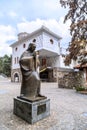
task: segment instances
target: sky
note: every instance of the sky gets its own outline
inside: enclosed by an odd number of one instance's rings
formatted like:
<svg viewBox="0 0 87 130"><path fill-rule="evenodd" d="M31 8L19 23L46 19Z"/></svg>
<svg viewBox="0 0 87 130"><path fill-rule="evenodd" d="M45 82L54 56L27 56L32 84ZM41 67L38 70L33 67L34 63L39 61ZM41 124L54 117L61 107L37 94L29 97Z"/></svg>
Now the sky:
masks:
<svg viewBox="0 0 87 130"><path fill-rule="evenodd" d="M66 49L71 37L69 31L70 21L67 21L64 25L63 20L64 22L64 17L66 14L68 10L69 9L66 9L62 8L59 2L59 0L0 0L0 57L6 55L4 54L11 55L12 51L10 45L16 41L17 41L17 37L18 33L22 32L26 32L30 33L38 29L43 25L45 26L55 33L62 37L61 44L61 46Z"/></svg>

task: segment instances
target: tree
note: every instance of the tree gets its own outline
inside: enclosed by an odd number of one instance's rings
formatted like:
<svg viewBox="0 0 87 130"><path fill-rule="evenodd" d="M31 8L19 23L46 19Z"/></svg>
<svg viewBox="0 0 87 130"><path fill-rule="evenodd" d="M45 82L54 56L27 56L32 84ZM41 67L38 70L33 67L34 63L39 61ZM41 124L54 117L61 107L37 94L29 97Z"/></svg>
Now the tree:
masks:
<svg viewBox="0 0 87 130"><path fill-rule="evenodd" d="M2 61L2 57L0 57L0 73L2 73L3 69Z"/></svg>
<svg viewBox="0 0 87 130"><path fill-rule="evenodd" d="M11 56L9 57L8 55L4 55L6 56L0 57L0 73L2 73L9 77L10 75L11 77Z"/></svg>
<svg viewBox="0 0 87 130"><path fill-rule="evenodd" d="M72 59L76 60L79 57L77 56L81 57L80 60L81 58L81 62L82 64L84 60L82 59L87 56L87 51L84 51L87 43L87 0L60 0L61 6L66 7L64 8L69 7L69 10L65 17L64 23L65 22L69 19L71 19L70 32L71 36L72 36L71 40L67 49L69 53L66 55L65 59L64 63L65 61L65 65L69 65L70 64Z"/></svg>

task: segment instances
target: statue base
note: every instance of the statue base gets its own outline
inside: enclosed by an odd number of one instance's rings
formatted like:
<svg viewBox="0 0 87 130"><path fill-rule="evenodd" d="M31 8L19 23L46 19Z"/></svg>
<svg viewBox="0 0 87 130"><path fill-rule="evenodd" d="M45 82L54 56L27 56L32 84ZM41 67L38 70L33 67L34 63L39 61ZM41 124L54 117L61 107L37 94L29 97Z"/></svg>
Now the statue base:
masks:
<svg viewBox="0 0 87 130"><path fill-rule="evenodd" d="M32 102L29 101L25 99L22 99L18 97L16 98L14 98L14 111L13 111L15 115L19 116L20 117L29 123L32 124L50 115L50 99L44 99Z"/></svg>

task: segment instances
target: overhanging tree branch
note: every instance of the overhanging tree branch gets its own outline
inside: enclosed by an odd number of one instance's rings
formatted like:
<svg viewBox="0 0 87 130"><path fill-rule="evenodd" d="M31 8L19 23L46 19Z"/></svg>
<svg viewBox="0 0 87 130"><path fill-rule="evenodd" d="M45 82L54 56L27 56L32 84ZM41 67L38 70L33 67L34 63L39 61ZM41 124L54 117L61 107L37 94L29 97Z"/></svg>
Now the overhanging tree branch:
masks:
<svg viewBox="0 0 87 130"><path fill-rule="evenodd" d="M69 65L70 64L72 59L76 60L79 55L83 55L85 56L83 57L87 56L83 54L85 53L82 54L81 51L84 47L84 50L87 44L87 0L60 0L61 6L67 8L65 7L69 7L69 10L65 17L64 22L65 22L69 19L71 20L70 31L71 36L72 36L69 47L68 48L69 53L70 54L66 55L65 61L65 65Z"/></svg>

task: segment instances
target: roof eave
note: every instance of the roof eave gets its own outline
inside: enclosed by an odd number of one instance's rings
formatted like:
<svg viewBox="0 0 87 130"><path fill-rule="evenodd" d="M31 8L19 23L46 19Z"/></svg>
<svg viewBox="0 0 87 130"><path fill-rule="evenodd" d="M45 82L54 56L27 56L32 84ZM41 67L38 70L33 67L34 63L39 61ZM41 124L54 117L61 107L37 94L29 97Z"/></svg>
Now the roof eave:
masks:
<svg viewBox="0 0 87 130"><path fill-rule="evenodd" d="M63 38L61 37L48 29L47 27L43 26L42 27L33 32L24 38L18 41L17 41L10 45L10 47L12 47L17 44L22 42L28 39L34 35L35 35L41 31L43 31L43 30L47 32L52 35L59 40L61 40Z"/></svg>

